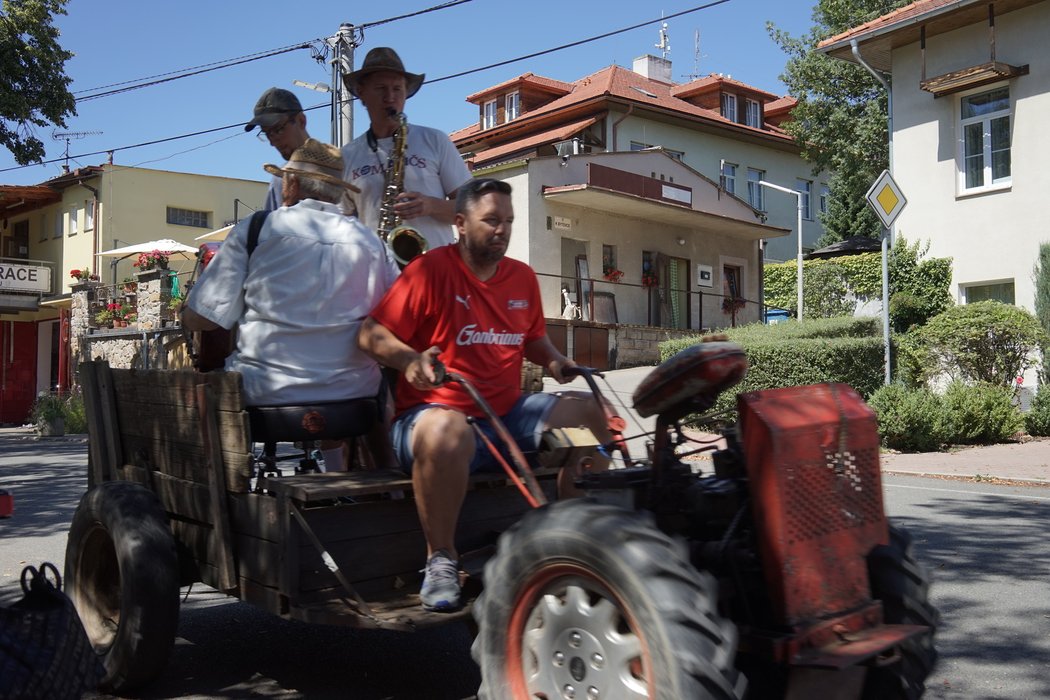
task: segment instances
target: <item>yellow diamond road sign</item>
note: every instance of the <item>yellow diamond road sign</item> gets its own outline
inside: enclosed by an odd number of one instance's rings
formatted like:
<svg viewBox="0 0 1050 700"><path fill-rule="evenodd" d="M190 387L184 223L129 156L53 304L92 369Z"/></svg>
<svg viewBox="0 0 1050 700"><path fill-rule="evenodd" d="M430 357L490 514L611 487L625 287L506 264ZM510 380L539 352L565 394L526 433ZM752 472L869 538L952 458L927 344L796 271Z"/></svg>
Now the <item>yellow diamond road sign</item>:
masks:
<svg viewBox="0 0 1050 700"><path fill-rule="evenodd" d="M890 228L893 222L904 207L907 201L896 182L892 178L888 170L884 170L867 192L866 198L886 228Z"/></svg>

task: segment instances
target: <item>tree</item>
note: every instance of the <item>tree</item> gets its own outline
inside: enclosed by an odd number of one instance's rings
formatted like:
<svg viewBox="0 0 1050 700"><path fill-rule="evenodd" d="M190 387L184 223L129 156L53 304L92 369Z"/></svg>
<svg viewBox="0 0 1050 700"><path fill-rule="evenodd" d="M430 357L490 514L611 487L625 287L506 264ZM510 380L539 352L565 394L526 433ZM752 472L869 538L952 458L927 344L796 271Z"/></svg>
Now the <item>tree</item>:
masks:
<svg viewBox="0 0 1050 700"><path fill-rule="evenodd" d="M65 75L65 62L74 55L63 49L57 41L60 32L51 24L55 15L65 15L66 0L2 0L0 7L0 144L11 152L17 162L22 165L40 161L45 154L44 143L34 135L34 127L44 127L50 124L65 128L67 116L76 115L75 99L68 89L71 79Z"/></svg>
<svg viewBox="0 0 1050 700"><path fill-rule="evenodd" d="M887 95L879 82L862 66L829 57L815 50L819 42L853 28L906 4L910 0L818 0L813 12L814 25L808 34L796 39L769 22L767 28L771 37L789 56L782 79L798 102L792 113L792 119L782 125L801 147L803 157L814 164L814 172L831 171L828 212L820 216L826 233L817 244L823 246L858 234L878 239L881 230L878 219L865 203L864 196L873 181L888 166L887 116Z"/></svg>
<svg viewBox="0 0 1050 700"><path fill-rule="evenodd" d="M1044 330L1050 335L1050 243L1044 243L1040 245L1038 260L1033 269L1033 280L1035 284L1035 291L1034 308L1036 317ZM1039 381L1041 387L1050 383L1050 347L1045 345L1040 348L1042 358Z"/></svg>

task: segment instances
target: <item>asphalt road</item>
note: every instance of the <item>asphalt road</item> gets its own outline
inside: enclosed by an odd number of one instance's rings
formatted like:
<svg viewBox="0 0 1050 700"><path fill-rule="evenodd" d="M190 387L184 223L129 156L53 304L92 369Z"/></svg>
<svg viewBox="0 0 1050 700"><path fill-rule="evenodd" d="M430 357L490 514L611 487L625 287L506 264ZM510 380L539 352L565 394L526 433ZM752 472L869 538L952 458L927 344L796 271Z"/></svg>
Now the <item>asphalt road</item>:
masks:
<svg viewBox="0 0 1050 700"><path fill-rule="evenodd" d="M930 698L1050 698L1050 564L1046 541L1050 528L1050 488L1002 486L980 483L893 476L885 479L886 508L893 521L914 533L920 559L931 569L934 578L933 599L944 617L938 639L941 661L928 683ZM201 586L185 589L176 648L165 674L142 698L327 698L433 700L471 698L479 682L479 673L469 656L470 637L465 627L457 624L414 634L351 630L284 621ZM85 487L86 449L85 442L11 440L0 436L0 486L15 493L15 517L0 521L0 602L16 597L18 573L25 564L48 560L62 566L67 528L79 497Z"/></svg>

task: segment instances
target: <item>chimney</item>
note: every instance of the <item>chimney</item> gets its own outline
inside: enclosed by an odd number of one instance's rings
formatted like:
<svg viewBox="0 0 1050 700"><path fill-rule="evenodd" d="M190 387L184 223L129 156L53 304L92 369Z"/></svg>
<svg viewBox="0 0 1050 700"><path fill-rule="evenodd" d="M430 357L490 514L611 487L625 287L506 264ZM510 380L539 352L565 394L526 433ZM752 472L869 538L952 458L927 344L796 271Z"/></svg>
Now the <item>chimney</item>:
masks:
<svg viewBox="0 0 1050 700"><path fill-rule="evenodd" d="M671 61L665 58L648 55L634 59L633 67L633 71L647 78L667 84L672 84Z"/></svg>

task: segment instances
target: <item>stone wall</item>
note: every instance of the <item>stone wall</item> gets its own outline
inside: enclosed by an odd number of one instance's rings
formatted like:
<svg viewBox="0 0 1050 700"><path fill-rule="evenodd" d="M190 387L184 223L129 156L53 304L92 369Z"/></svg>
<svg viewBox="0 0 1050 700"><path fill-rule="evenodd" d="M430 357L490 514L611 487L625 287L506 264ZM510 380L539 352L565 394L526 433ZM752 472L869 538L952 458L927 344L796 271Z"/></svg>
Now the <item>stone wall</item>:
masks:
<svg viewBox="0 0 1050 700"><path fill-rule="evenodd" d="M615 346L615 362L614 369L642 366L655 366L660 362L659 343L666 340L703 335L701 330L684 330L628 325L617 325L610 334L610 354Z"/></svg>

